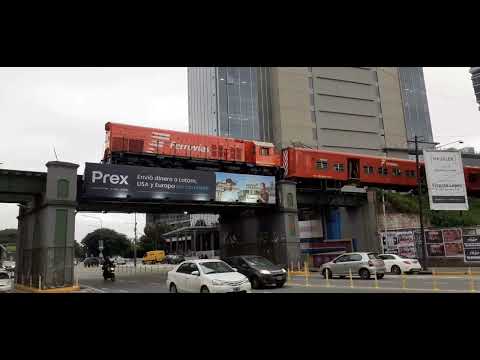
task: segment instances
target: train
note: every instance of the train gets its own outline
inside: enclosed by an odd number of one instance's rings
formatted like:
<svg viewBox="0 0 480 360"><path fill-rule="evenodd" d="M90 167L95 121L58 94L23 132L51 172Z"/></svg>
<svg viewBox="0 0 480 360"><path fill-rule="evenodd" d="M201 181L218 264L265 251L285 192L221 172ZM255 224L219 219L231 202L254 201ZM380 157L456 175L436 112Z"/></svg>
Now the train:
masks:
<svg viewBox="0 0 480 360"><path fill-rule="evenodd" d="M278 150L272 143L207 135L203 135L108 122L105 126L106 136L103 163L206 170L210 170L274 176L278 179L293 180L303 185L324 189L341 187L348 183L363 186L376 186L400 189L411 189L417 186L416 162L408 159L388 158L354 153L329 151L293 146ZM480 167L465 166L464 170L466 186L469 193L480 193ZM420 167L424 173L424 166L422 161Z"/></svg>

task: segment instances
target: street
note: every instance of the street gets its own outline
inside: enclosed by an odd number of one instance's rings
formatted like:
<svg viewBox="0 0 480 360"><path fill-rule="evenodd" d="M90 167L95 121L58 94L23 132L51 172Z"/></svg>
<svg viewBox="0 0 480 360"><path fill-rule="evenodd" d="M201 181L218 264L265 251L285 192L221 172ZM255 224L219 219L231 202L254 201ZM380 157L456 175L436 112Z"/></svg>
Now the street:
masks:
<svg viewBox="0 0 480 360"><path fill-rule="evenodd" d="M406 275L402 280L402 276L388 275L377 282L373 279L367 280L353 279L353 288L349 279L332 279L327 282L319 273L312 273L307 282L304 276L293 276L283 288L268 288L252 290L252 293L429 293L433 292L454 293L472 293L472 285L476 292L480 289L480 277L475 275L472 279L466 276L436 276L435 281L432 275ZM167 272L174 266L164 265L139 265L135 273L133 266L117 266L116 278L115 282L103 280L100 268L85 268L81 265L76 267L75 273L84 292L113 293L169 293L165 283Z"/></svg>

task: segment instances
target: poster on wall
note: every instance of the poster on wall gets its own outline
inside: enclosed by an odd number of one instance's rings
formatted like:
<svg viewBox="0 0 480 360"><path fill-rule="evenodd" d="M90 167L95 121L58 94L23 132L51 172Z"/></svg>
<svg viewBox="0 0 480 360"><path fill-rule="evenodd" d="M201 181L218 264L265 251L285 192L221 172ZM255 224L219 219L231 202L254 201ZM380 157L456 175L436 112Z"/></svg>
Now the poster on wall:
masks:
<svg viewBox="0 0 480 360"><path fill-rule="evenodd" d="M450 243L446 243L444 244L445 250L445 256L448 257L464 257L464 250L463 243L461 242L455 242Z"/></svg>
<svg viewBox="0 0 480 360"><path fill-rule="evenodd" d="M383 243L383 248L385 253L394 254L410 258L416 258L415 235L414 230L401 230L399 231L391 231L380 233Z"/></svg>
<svg viewBox="0 0 480 360"><path fill-rule="evenodd" d="M445 251L444 244L428 244L427 242L427 250L428 256L433 257L444 257L445 255Z"/></svg>
<svg viewBox="0 0 480 360"><path fill-rule="evenodd" d="M321 238L323 237L323 228L321 220L307 220L305 221L299 221L299 235L300 239L304 239Z"/></svg>
<svg viewBox="0 0 480 360"><path fill-rule="evenodd" d="M440 230L427 230L429 231L425 231L425 239L426 243L439 244L443 244L443 238L442 231Z"/></svg>
<svg viewBox="0 0 480 360"><path fill-rule="evenodd" d="M477 229L473 228L468 228L470 229L463 229L463 236L473 236L477 235Z"/></svg>
<svg viewBox="0 0 480 360"><path fill-rule="evenodd" d="M460 151L445 151L423 150L429 197L431 210L454 210L465 211L469 210L462 159Z"/></svg>
<svg viewBox="0 0 480 360"><path fill-rule="evenodd" d="M460 229L443 229L442 232L443 238L445 243L456 242L462 242L462 230Z"/></svg>
<svg viewBox="0 0 480 360"><path fill-rule="evenodd" d="M464 247L465 259L464 257L465 262L476 262L480 261L480 235L472 236L465 236L464 234L463 239L463 243Z"/></svg>
<svg viewBox="0 0 480 360"><path fill-rule="evenodd" d="M462 230L457 228L458 229L452 228L454 229L446 229L442 230L442 233L444 242L445 254L446 257L463 257L464 255L463 239L462 234Z"/></svg>

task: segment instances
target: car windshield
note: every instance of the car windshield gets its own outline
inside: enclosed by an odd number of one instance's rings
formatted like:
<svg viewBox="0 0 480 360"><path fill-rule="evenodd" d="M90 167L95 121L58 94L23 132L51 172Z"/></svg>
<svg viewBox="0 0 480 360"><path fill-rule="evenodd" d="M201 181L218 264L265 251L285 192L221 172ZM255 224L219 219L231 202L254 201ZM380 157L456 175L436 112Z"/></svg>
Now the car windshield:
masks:
<svg viewBox="0 0 480 360"><path fill-rule="evenodd" d="M369 259L373 260L377 259L381 260L381 258L377 255L379 254L373 253L369 253L368 255Z"/></svg>
<svg viewBox="0 0 480 360"><path fill-rule="evenodd" d="M217 261L218 262L203 262L198 264L201 268L203 273L208 274L225 273L234 272L234 270L228 265L226 263Z"/></svg>
<svg viewBox="0 0 480 360"><path fill-rule="evenodd" d="M249 265L256 266L274 266L270 261L262 257L256 256L252 256L250 257L246 257L244 258Z"/></svg>

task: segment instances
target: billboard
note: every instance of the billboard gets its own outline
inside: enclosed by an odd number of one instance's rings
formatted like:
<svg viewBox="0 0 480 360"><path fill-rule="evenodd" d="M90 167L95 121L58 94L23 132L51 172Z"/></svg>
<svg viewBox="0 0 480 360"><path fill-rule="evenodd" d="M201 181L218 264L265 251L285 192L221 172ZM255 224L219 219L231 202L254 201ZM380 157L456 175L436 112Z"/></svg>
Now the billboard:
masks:
<svg viewBox="0 0 480 360"><path fill-rule="evenodd" d="M423 150L430 203L431 210L456 210L465 211L469 210L461 153L457 151L445 151Z"/></svg>
<svg viewBox="0 0 480 360"><path fill-rule="evenodd" d="M468 235L468 236L463 235L463 242L465 257L465 262L476 262L480 261L480 235L472 236Z"/></svg>
<svg viewBox="0 0 480 360"><path fill-rule="evenodd" d="M215 200L219 202L234 202L249 203L272 204L276 204L275 189L275 178L270 176L249 175L217 172L215 173L216 181L216 193Z"/></svg>
<svg viewBox="0 0 480 360"><path fill-rule="evenodd" d="M86 163L84 177L83 197L90 199L122 199L148 201L165 200L193 201L243 203L275 204L275 177L223 173L219 172L134 166Z"/></svg>
<svg viewBox="0 0 480 360"><path fill-rule="evenodd" d="M417 254L415 244L415 234L414 230L402 230L398 231L394 231L382 232L380 235L382 239L384 253L395 254L406 257L411 258L416 258Z"/></svg>

